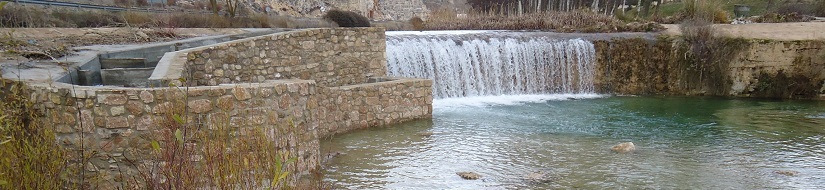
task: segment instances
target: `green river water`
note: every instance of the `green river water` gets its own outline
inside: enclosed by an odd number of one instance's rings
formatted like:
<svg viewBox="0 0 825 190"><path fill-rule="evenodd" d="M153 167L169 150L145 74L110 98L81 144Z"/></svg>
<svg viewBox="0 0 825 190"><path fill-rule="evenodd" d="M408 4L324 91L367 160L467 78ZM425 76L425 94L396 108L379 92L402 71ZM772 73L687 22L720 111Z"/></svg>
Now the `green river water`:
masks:
<svg viewBox="0 0 825 190"><path fill-rule="evenodd" d="M664 97L597 97L593 95L551 95L547 96L502 96L435 100L433 119L414 121L387 127L361 130L322 140L322 153L338 151L345 153L325 163L325 180L336 188L347 189L825 189L825 102L741 99ZM638 150L628 154L620 154L609 151L612 146L623 142L634 142ZM483 176L478 180L464 180L455 173L465 171L475 172ZM776 171L787 171L796 175L784 175ZM432 136L421 135L432 131Z"/></svg>

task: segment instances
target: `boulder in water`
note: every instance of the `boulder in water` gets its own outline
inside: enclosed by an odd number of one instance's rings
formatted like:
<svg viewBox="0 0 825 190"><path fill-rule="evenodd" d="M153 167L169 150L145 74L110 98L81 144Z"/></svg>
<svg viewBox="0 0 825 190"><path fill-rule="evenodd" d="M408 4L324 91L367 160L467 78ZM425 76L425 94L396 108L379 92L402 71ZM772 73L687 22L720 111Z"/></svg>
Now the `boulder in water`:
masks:
<svg viewBox="0 0 825 190"><path fill-rule="evenodd" d="M463 179L470 180L476 180L482 177L478 174L473 172L457 172L456 174L463 178Z"/></svg>
<svg viewBox="0 0 825 190"><path fill-rule="evenodd" d="M613 151L619 153L629 153L635 151L636 149L635 145L631 142L626 142L614 146L610 149Z"/></svg>

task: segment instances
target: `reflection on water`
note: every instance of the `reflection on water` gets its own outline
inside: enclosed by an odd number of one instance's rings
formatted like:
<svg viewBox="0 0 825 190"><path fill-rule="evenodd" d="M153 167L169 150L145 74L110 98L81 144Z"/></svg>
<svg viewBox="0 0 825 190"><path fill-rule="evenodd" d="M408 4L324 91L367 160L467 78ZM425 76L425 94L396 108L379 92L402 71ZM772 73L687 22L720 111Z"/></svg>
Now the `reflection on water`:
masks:
<svg viewBox="0 0 825 190"><path fill-rule="evenodd" d="M363 130L341 135L323 142L323 152L338 151L345 153L326 164L326 179L340 188L351 189L550 189L557 188L614 189L618 188L637 189L771 189L825 189L825 118L819 116L825 113L825 104L818 102L772 102L768 101L695 98L612 97L597 99L550 99L520 104L465 104L461 106L450 106L443 102L434 109L433 119L412 122L385 128ZM626 141L633 141L639 150L632 154L617 154L609 151L611 146ZM482 174L481 180L462 180L455 172L470 171ZM788 170L800 172L797 176L776 175L775 170ZM534 180L526 176L540 174L542 180ZM431 136L421 134L432 131Z"/></svg>

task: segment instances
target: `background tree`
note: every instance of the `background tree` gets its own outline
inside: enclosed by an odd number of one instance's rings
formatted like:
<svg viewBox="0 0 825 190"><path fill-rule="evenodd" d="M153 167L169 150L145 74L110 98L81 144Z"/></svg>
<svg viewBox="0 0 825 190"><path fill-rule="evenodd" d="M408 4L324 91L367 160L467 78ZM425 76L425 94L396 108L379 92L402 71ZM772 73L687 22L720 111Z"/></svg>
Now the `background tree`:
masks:
<svg viewBox="0 0 825 190"><path fill-rule="evenodd" d="M219 13L218 14L219 9L218 5L217 0L209 0L209 6L213 13L213 14L218 15Z"/></svg>
<svg viewBox="0 0 825 190"><path fill-rule="evenodd" d="M238 8L240 4L240 0L225 0L226 6L226 10L227 12L229 17L235 17L237 13Z"/></svg>

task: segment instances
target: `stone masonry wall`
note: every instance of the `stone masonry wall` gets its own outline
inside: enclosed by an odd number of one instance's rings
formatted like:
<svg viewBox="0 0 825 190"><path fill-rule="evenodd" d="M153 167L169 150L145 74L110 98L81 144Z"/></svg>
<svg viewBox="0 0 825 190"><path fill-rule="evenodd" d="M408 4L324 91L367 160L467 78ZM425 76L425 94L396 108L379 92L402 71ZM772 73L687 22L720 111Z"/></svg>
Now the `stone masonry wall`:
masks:
<svg viewBox="0 0 825 190"><path fill-rule="evenodd" d="M125 160L153 162L151 141L159 141L163 144L174 130L170 128L176 116L184 117L187 125L209 132L217 127L232 127L240 138L256 129L268 129L281 152L299 158L287 170L294 174L304 174L318 168L320 155L319 137L337 134L360 128L394 124L414 119L430 118L432 114L432 81L428 79L386 78L385 38L383 28L350 28L330 29L326 28L292 31L216 44L211 46L166 53L149 79L156 83L190 87L141 88L79 86L62 83L30 83L30 98L43 115L40 122L55 129L59 143L69 149L96 152L88 162L80 163L85 170L102 175L103 187L117 187L119 180L137 175L139 168L129 164ZM291 180L295 181L301 175L294 175Z"/></svg>
<svg viewBox="0 0 825 190"><path fill-rule="evenodd" d="M403 78L386 79L381 77L386 76L385 37L383 29L369 28L338 28L336 29L311 29L275 34L225 43L214 46L187 50L180 52L190 66L192 79L190 85L198 86L203 85L228 84L239 82L252 82L275 79L294 79L315 80L318 86L318 105L324 105L324 109L319 109L320 137L345 132L353 129L394 124L413 119L431 117L432 109L431 82ZM186 75L184 70L179 73L167 76L165 80L175 80ZM367 83L370 78L380 81L375 83Z"/></svg>
<svg viewBox="0 0 825 190"><path fill-rule="evenodd" d="M259 82L267 80L292 79L315 80L319 87L332 87L364 83L370 77L385 76L386 72L385 46L386 46L384 30L380 28L331 28L293 31L223 43L213 46L189 50L187 56L188 66L191 70L194 86L199 86L251 82Z"/></svg>
<svg viewBox="0 0 825 190"><path fill-rule="evenodd" d="M415 119L432 117L432 80L422 79L388 78L386 82L372 83L322 89L319 98L319 120L320 124L319 133L321 137L342 133L356 129L393 124Z"/></svg>
<svg viewBox="0 0 825 190"><path fill-rule="evenodd" d="M718 39L727 40L725 48L734 48L729 52L713 59L719 62L705 65L704 72L699 63L688 59L688 48L684 42L673 38L660 38L656 40L636 39L619 39L594 41L597 52L597 69L595 85L600 93L701 95L747 97L813 99L825 99L825 41L818 40L800 41L785 41L750 39Z"/></svg>
<svg viewBox="0 0 825 190"><path fill-rule="evenodd" d="M43 114L41 124L55 129L58 143L70 150L80 150L81 144L87 153L95 152L83 168L104 178L99 187L118 187L116 180L121 178L121 174L135 176L137 167L126 162L126 158L140 163L154 159L150 145L152 141L164 142L163 136L170 132L168 127L170 119L173 115L180 115L195 126L200 126L201 130L210 130L222 125L228 125L234 128L243 136L248 130L258 128L273 129L274 140L281 150L299 158L294 166L288 167L291 172L300 172L313 170L319 167L319 146L316 115L317 105L315 83L311 81L291 80L204 87L176 88L125 88L72 86L64 83L44 84L29 84L31 99ZM290 126L288 121L293 121L294 127Z"/></svg>

